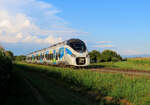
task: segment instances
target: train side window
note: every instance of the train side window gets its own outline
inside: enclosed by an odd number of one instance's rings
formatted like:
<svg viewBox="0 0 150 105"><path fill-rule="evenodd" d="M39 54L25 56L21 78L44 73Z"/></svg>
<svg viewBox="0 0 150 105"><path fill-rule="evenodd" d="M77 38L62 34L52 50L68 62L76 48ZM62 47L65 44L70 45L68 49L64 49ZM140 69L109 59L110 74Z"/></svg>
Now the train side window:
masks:
<svg viewBox="0 0 150 105"><path fill-rule="evenodd" d="M54 53L53 55L53 59L55 59L56 55Z"/></svg>
<svg viewBox="0 0 150 105"><path fill-rule="evenodd" d="M42 59L44 59L44 53L42 56Z"/></svg>
<svg viewBox="0 0 150 105"><path fill-rule="evenodd" d="M49 60L51 60L51 53L49 56Z"/></svg>
<svg viewBox="0 0 150 105"><path fill-rule="evenodd" d="M46 54L46 60L48 60L48 54Z"/></svg>
<svg viewBox="0 0 150 105"><path fill-rule="evenodd" d="M52 60L52 54L50 54L50 60Z"/></svg>
<svg viewBox="0 0 150 105"><path fill-rule="evenodd" d="M52 56L51 54L53 60L54 56L52 53Z"/></svg>
<svg viewBox="0 0 150 105"><path fill-rule="evenodd" d="M56 53L56 60L58 60L58 53Z"/></svg>
<svg viewBox="0 0 150 105"><path fill-rule="evenodd" d="M50 54L48 54L48 60L50 60Z"/></svg>
<svg viewBox="0 0 150 105"><path fill-rule="evenodd" d="M59 52L58 55L59 59L61 55L61 52Z"/></svg>
<svg viewBox="0 0 150 105"><path fill-rule="evenodd" d="M47 55L47 54L44 55L46 59Z"/></svg>
<svg viewBox="0 0 150 105"><path fill-rule="evenodd" d="M48 59L49 53L48 55L47 53L47 61Z"/></svg>
<svg viewBox="0 0 150 105"><path fill-rule="evenodd" d="M47 54L47 60L49 60L49 54Z"/></svg>
<svg viewBox="0 0 150 105"><path fill-rule="evenodd" d="M41 58L39 59L43 59L43 54L41 54Z"/></svg>
<svg viewBox="0 0 150 105"><path fill-rule="evenodd" d="M40 53L40 58L41 60L42 56Z"/></svg>
<svg viewBox="0 0 150 105"><path fill-rule="evenodd" d="M43 59L43 54L41 54L41 59Z"/></svg>
<svg viewBox="0 0 150 105"><path fill-rule="evenodd" d="M50 55L50 61L51 59L51 53Z"/></svg>
<svg viewBox="0 0 150 105"><path fill-rule="evenodd" d="M47 55L46 53L47 57L46 59L48 60L48 53Z"/></svg>

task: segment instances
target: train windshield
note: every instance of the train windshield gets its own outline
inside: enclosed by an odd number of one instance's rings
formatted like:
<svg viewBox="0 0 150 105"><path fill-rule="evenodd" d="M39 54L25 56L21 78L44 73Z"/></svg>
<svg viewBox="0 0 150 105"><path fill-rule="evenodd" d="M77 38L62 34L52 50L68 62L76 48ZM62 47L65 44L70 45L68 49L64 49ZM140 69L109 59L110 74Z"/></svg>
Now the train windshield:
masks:
<svg viewBox="0 0 150 105"><path fill-rule="evenodd" d="M72 39L67 41L67 45L68 45L76 51L79 52L85 52L86 51L86 47L84 42L78 39Z"/></svg>

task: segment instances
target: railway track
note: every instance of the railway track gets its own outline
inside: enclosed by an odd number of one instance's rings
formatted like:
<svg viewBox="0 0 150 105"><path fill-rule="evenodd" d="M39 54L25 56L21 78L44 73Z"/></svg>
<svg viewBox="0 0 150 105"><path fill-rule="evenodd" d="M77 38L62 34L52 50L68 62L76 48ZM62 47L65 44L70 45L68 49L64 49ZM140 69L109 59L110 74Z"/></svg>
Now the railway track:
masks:
<svg viewBox="0 0 150 105"><path fill-rule="evenodd" d="M140 70L136 70L126 69L112 68L105 68L100 66L90 67L92 66L86 67L80 67L68 66L64 66L60 65L62 66L58 65L60 66L56 65L44 64L37 64L40 65L44 65L58 67L67 68L71 68L75 70L81 69L84 70L89 70L94 72L98 72L111 73L119 73L128 75L143 76L149 76L150 78L150 71Z"/></svg>
<svg viewBox="0 0 150 105"><path fill-rule="evenodd" d="M114 69L110 68L89 68L87 69L95 72L99 72L110 73L118 73L130 75L141 76L149 76L150 78L150 71L137 70L133 70L121 69L116 69L112 68Z"/></svg>

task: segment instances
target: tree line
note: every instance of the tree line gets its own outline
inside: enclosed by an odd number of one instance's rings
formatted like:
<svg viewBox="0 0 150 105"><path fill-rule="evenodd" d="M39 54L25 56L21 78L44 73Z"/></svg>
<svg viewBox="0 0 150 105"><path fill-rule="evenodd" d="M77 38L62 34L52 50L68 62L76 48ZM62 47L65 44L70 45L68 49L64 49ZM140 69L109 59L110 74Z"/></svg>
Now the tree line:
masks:
<svg viewBox="0 0 150 105"><path fill-rule="evenodd" d="M124 59L118 54L117 53L117 52L110 50L105 50L101 52L97 51L98 50L94 50L90 52L89 51L90 61L91 63L104 62L114 62L121 61Z"/></svg>

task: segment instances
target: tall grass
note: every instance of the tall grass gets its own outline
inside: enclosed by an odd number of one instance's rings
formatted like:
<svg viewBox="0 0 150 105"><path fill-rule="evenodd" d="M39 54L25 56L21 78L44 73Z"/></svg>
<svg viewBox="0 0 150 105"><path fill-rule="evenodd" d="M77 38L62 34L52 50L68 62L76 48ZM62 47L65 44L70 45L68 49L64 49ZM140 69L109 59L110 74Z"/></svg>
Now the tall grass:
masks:
<svg viewBox="0 0 150 105"><path fill-rule="evenodd" d="M86 90L97 90L101 97L111 97L116 100L121 100L125 99L128 102L133 104L134 105L148 105L148 104L150 97L149 98L150 90L150 79L145 76L141 77L136 77L128 76L120 74L100 73L84 70L75 70L62 68L54 67L40 65L28 64L18 63L15 65L25 70L26 71L28 71L44 73L49 76L55 78L62 80L70 84L75 85L75 86L84 88Z"/></svg>

